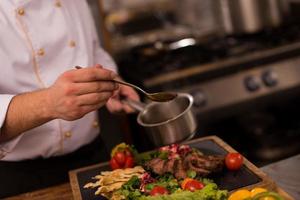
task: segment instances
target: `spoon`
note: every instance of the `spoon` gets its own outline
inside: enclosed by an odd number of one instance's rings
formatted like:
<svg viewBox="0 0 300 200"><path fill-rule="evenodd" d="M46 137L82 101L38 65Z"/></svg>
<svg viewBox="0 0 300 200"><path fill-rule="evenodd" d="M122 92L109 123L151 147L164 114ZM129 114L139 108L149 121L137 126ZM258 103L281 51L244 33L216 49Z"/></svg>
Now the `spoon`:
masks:
<svg viewBox="0 0 300 200"><path fill-rule="evenodd" d="M172 100L177 97L177 93L169 92L165 92L149 93L145 91L139 87L133 84L117 79L113 79L112 81L114 81L116 83L125 85L136 89L140 91L149 99L153 101L160 102L166 102ZM82 67L76 66L74 67L77 69L82 69Z"/></svg>
<svg viewBox="0 0 300 200"><path fill-rule="evenodd" d="M160 102L166 102L172 100L177 97L177 94L175 93L169 92L165 92L149 93L145 91L139 87L130 83L116 79L113 80L113 81L120 84L126 85L130 87L132 87L142 92L148 98L153 101Z"/></svg>

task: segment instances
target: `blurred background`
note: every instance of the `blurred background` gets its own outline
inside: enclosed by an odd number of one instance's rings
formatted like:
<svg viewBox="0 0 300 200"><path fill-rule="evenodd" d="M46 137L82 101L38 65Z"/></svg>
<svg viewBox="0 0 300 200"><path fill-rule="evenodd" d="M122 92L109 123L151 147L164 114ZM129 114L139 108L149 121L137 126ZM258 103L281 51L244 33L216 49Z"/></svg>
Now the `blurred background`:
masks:
<svg viewBox="0 0 300 200"><path fill-rule="evenodd" d="M134 83L151 92L160 91L171 91L191 93L195 101L192 110L197 119L198 127L194 138L210 135L217 135L242 153L254 163L260 166L300 153L300 9L300 0L119 0L89 0L102 43L105 49L112 55L119 67L119 72L126 81ZM149 143L144 130L136 124L136 115L128 116L110 116L106 110L102 108L100 115L102 122L103 137L107 142L109 149L119 142L124 141L134 144L140 151L150 150L153 146Z"/></svg>

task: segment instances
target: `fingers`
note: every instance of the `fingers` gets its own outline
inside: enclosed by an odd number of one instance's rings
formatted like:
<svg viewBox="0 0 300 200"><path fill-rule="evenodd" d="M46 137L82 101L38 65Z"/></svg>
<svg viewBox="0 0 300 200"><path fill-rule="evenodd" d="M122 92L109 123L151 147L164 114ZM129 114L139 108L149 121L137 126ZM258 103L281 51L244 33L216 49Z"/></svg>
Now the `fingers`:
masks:
<svg viewBox="0 0 300 200"><path fill-rule="evenodd" d="M126 113L133 113L137 111L128 105L124 104L123 103L123 108Z"/></svg>
<svg viewBox="0 0 300 200"><path fill-rule="evenodd" d="M109 92L113 92L119 88L119 84L115 83L111 81L97 81L93 82L90 82L76 83L75 88L75 94L77 95L81 95L91 93Z"/></svg>
<svg viewBox="0 0 300 200"><path fill-rule="evenodd" d="M92 105L87 105L80 107L82 108L82 112L87 113L94 111L100 108L106 104L104 102L100 102L100 103Z"/></svg>
<svg viewBox="0 0 300 200"><path fill-rule="evenodd" d="M74 82L88 82L106 80L111 80L117 77L116 73L113 73L115 72L103 68L99 65L94 66L96 67L90 67L79 69L74 69L69 71L64 74L65 78L72 80Z"/></svg>
<svg viewBox="0 0 300 200"><path fill-rule="evenodd" d="M125 103L122 102L118 99L110 98L108 102L107 101L107 106L108 110L112 113L132 113L136 112L135 109L134 109Z"/></svg>
<svg viewBox="0 0 300 200"><path fill-rule="evenodd" d="M137 101L139 101L140 100L138 94L131 88L126 86L120 85L120 86L119 90L115 90L113 95L112 98L110 98L106 105L109 111L113 113L123 113L123 112L127 113L131 113L135 112L135 109L134 109L125 103L124 103L120 100L120 96L122 96L127 99L131 99Z"/></svg>
<svg viewBox="0 0 300 200"><path fill-rule="evenodd" d="M120 88L120 95L121 95L129 99L135 100L136 101L140 101L140 99L136 91L130 87L126 86L123 86L123 84Z"/></svg>
<svg viewBox="0 0 300 200"><path fill-rule="evenodd" d="M92 93L81 95L77 97L77 101L78 105L82 106L83 105L93 105L98 104L102 102L105 104L110 98L113 94L112 92L102 92L100 93Z"/></svg>
<svg viewBox="0 0 300 200"><path fill-rule="evenodd" d="M110 112L113 113L121 113L123 111L123 107L122 103L118 100L113 98L110 98L107 103L107 107Z"/></svg>

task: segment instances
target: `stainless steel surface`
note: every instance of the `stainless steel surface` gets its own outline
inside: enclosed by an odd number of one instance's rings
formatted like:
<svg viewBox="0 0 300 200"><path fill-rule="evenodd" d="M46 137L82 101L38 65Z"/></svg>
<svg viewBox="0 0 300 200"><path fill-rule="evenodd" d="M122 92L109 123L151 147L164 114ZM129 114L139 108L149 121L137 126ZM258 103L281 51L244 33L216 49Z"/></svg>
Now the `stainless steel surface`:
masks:
<svg viewBox="0 0 300 200"><path fill-rule="evenodd" d="M176 3L177 5L175 10L178 23L190 28L190 30L193 34L200 35L211 33L217 33L223 35L222 30L222 25L219 18L220 6L218 1L214 0L187 0L181 1L183 0L177 0Z"/></svg>
<svg viewBox="0 0 300 200"><path fill-rule="evenodd" d="M154 44L149 44L145 46L135 47L137 48L132 49L132 51L136 52L141 56L158 56L162 54L177 50L183 49L187 47L191 47L199 45L205 42L206 41L211 40L213 37L212 33L211 33L207 35L203 35L200 37L184 37L186 38L175 39L175 41L170 42L162 40L158 40L153 43Z"/></svg>
<svg viewBox="0 0 300 200"><path fill-rule="evenodd" d="M220 78L180 89L179 92L186 92L192 94L194 97L195 105L192 110L196 113L199 114L220 108L251 100L274 93L298 87L300 86L300 57L296 57L296 58L261 66L256 68L239 72Z"/></svg>
<svg viewBox="0 0 300 200"><path fill-rule="evenodd" d="M113 81L117 83L125 85L136 89L140 91L149 99L153 101L161 102L165 102L173 100L177 95L177 93L169 92L165 92L149 93L145 91L139 87L135 85L118 79L114 79Z"/></svg>
<svg viewBox="0 0 300 200"><path fill-rule="evenodd" d="M232 57L214 62L170 72L166 74L162 74L146 80L144 82L145 88L154 88L168 84L168 90L189 93L193 95L194 101L193 112L200 115L217 109L235 105L245 102L249 102L260 97L266 96L287 90L300 87L300 56L295 55L286 59L275 59L284 54L293 54L300 50L300 42L295 42L295 43L284 45L274 48L258 51L237 57ZM256 65L247 69L236 70L229 74L225 75L209 80L203 81L199 83L195 82L185 86L180 86L176 85L176 82L182 80L189 80L190 77L211 73L218 70L225 70L229 69L233 66L242 66L254 60L262 60L266 58L269 58L268 64L264 64ZM171 83L174 83L174 88L171 88ZM274 58L272 62L270 58Z"/></svg>
<svg viewBox="0 0 300 200"><path fill-rule="evenodd" d="M142 102L136 101L129 99L123 99L122 102L129 105L131 107L135 109L136 111L143 112L147 104L146 104Z"/></svg>
<svg viewBox="0 0 300 200"><path fill-rule="evenodd" d="M220 0L221 6L221 18L223 21L223 25L226 33L230 34L241 33L254 33L262 30L265 28L272 28L277 27L281 25L287 12L286 7L286 0Z"/></svg>
<svg viewBox="0 0 300 200"><path fill-rule="evenodd" d="M300 154L295 156L294 156L284 160L279 161L263 167L260 169L263 171L268 175L275 181L277 185L283 189L288 193L294 198L296 199L300 199L300 175L299 171L300 161Z"/></svg>
<svg viewBox="0 0 300 200"><path fill-rule="evenodd" d="M205 38L209 35L214 37L218 37L223 29L219 20L216 16L219 11L218 2L209 0L189 0L183 1L175 0L157 0L155 1L119 1L123 3L112 2L108 3L104 3L104 9L106 14L104 20L104 26L109 34L113 54L117 55L134 47L156 42L157 41L176 40L189 37ZM143 17L146 14L152 16L159 21L147 22ZM137 19L141 21L141 25L135 24L130 29L129 24ZM137 27L140 27L139 31L124 34L125 26L127 30L136 30ZM150 25L156 25L162 27L155 27ZM110 6L105 5L110 3Z"/></svg>
<svg viewBox="0 0 300 200"><path fill-rule="evenodd" d="M153 87L173 81L180 79L187 79L191 76L203 73L207 73L215 70L219 70L228 68L234 65L241 65L252 60L256 60L271 56L276 56L287 52L291 52L296 50L300 48L300 42L294 42L296 43L281 46L276 48L269 49L262 51L256 51L250 54L246 54L238 57L229 57L226 59L202 65L196 65L192 67L174 71L167 73L169 74L164 74L158 75L150 79L143 80L146 87Z"/></svg>
<svg viewBox="0 0 300 200"><path fill-rule="evenodd" d="M192 137L195 132L197 125L193 114L191 110L193 103L193 98L190 94L179 93L177 97L173 100L168 102L162 103L153 102L145 106L143 110L139 113L137 121L141 126L145 127L149 137L155 146L160 146L169 144L181 142ZM133 108L134 107L140 110L141 107L136 107L134 104Z"/></svg>
<svg viewBox="0 0 300 200"><path fill-rule="evenodd" d="M160 41L156 42L154 45L155 48L160 50L161 49L168 51L169 50L174 50L182 48L189 46L192 46L197 44L197 42L195 38L183 38L185 39L181 39L178 41L173 42L167 45Z"/></svg>

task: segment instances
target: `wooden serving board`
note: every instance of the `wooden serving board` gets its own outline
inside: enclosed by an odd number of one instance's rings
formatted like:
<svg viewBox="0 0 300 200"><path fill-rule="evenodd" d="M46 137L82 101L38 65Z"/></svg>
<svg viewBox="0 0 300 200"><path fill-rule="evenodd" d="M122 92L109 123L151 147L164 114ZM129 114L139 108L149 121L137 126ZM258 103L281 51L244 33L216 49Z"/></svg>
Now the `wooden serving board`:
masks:
<svg viewBox="0 0 300 200"><path fill-rule="evenodd" d="M244 164L240 170L236 171L229 171L225 169L222 172L211 177L216 183L220 189L226 189L231 192L235 190L243 188L250 189L256 187L263 187L275 191L277 190L276 185L269 177L245 158L244 160ZM110 170L109 163L107 162L74 170L69 172L69 176L72 190L75 200L105 200L104 197L95 196L94 193L97 190L89 189L84 189L83 187L86 183L94 181L91 178L98 174L102 171ZM225 155L229 152L236 152L235 150L218 137L214 136L210 136L189 141L185 143L189 145L194 148L197 148L205 154L212 155Z"/></svg>

